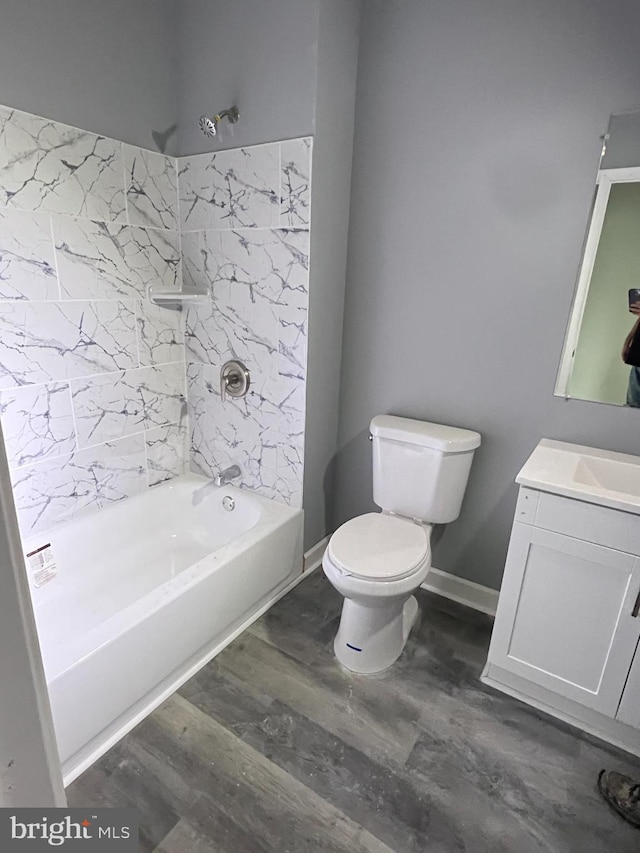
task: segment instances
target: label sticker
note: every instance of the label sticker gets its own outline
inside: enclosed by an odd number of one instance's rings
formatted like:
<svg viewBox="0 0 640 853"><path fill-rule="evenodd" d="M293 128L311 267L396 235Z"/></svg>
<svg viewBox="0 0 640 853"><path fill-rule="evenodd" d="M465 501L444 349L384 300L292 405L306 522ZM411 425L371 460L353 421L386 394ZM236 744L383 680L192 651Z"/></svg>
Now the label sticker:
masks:
<svg viewBox="0 0 640 853"><path fill-rule="evenodd" d="M57 570L52 547L50 542L26 554L27 564L35 586L39 588L53 580L57 574Z"/></svg>

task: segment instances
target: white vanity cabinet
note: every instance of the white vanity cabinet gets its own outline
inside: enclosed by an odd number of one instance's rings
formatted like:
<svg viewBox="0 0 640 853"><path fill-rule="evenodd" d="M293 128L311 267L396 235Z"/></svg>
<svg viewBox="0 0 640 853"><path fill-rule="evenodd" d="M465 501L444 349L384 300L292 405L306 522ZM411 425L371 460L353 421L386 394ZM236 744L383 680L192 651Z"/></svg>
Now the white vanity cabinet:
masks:
<svg viewBox="0 0 640 853"><path fill-rule="evenodd" d="M593 504L576 489L556 487L561 494L550 492L553 483L527 476L527 465L517 478L521 483L488 659L483 679L487 683L626 748L640 755L640 514L617 507L614 501ZM563 448L558 442L547 442L555 449ZM598 486L590 484L589 498Z"/></svg>
<svg viewBox="0 0 640 853"><path fill-rule="evenodd" d="M619 721L640 730L640 645L637 650L634 659L625 688L618 712L616 716Z"/></svg>

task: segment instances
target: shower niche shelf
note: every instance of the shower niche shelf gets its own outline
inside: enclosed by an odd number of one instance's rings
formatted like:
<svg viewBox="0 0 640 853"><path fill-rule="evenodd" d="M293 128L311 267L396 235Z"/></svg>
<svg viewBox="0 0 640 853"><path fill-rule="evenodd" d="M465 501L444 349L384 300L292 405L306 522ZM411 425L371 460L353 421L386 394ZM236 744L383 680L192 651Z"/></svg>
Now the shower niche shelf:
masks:
<svg viewBox="0 0 640 853"><path fill-rule="evenodd" d="M210 297L210 290L196 291L184 291L156 290L152 285L147 288L147 296L150 301L157 305L166 305L188 303L201 301Z"/></svg>

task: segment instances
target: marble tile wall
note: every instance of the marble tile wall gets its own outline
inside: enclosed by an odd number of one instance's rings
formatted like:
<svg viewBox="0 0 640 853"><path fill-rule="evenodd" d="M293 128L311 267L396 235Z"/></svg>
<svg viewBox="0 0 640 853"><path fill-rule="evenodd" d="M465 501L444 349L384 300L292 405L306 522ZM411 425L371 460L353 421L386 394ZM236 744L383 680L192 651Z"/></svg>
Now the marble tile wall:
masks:
<svg viewBox="0 0 640 853"><path fill-rule="evenodd" d="M295 506L302 505L309 257L311 142L308 138L176 159L5 107L0 107L0 412L22 533L26 537L139 492L190 468L209 477L233 462L242 466L242 485ZM246 399L220 401L219 367L232 356L245 362L251 373L251 389ZM210 287L211 299L193 304L184 312L154 305L145 297L148 285L178 290L184 287Z"/></svg>
<svg viewBox="0 0 640 853"><path fill-rule="evenodd" d="M145 298L147 285L180 289L181 269L176 160L19 111L0 106L0 411L22 534L26 537L83 513L105 507L185 470L188 445L185 391L184 318L181 312L154 306Z"/></svg>
<svg viewBox="0 0 640 853"><path fill-rule="evenodd" d="M184 288L211 287L211 299L188 306L186 313L186 356L192 469L209 477L234 462L242 467L242 485L297 507L302 505L309 259L311 139L305 138L179 159L178 178ZM251 372L251 388L246 398L220 400L219 369L230 357L242 360Z"/></svg>

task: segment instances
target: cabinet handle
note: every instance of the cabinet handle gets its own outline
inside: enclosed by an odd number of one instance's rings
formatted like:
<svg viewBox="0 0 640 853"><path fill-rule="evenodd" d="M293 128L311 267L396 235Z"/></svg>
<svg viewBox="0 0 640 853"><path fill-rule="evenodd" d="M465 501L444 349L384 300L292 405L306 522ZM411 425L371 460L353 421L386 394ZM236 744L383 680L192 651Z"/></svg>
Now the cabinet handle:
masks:
<svg viewBox="0 0 640 853"><path fill-rule="evenodd" d="M640 612L640 590L636 599L632 612L632 617L638 617L638 616Z"/></svg>

